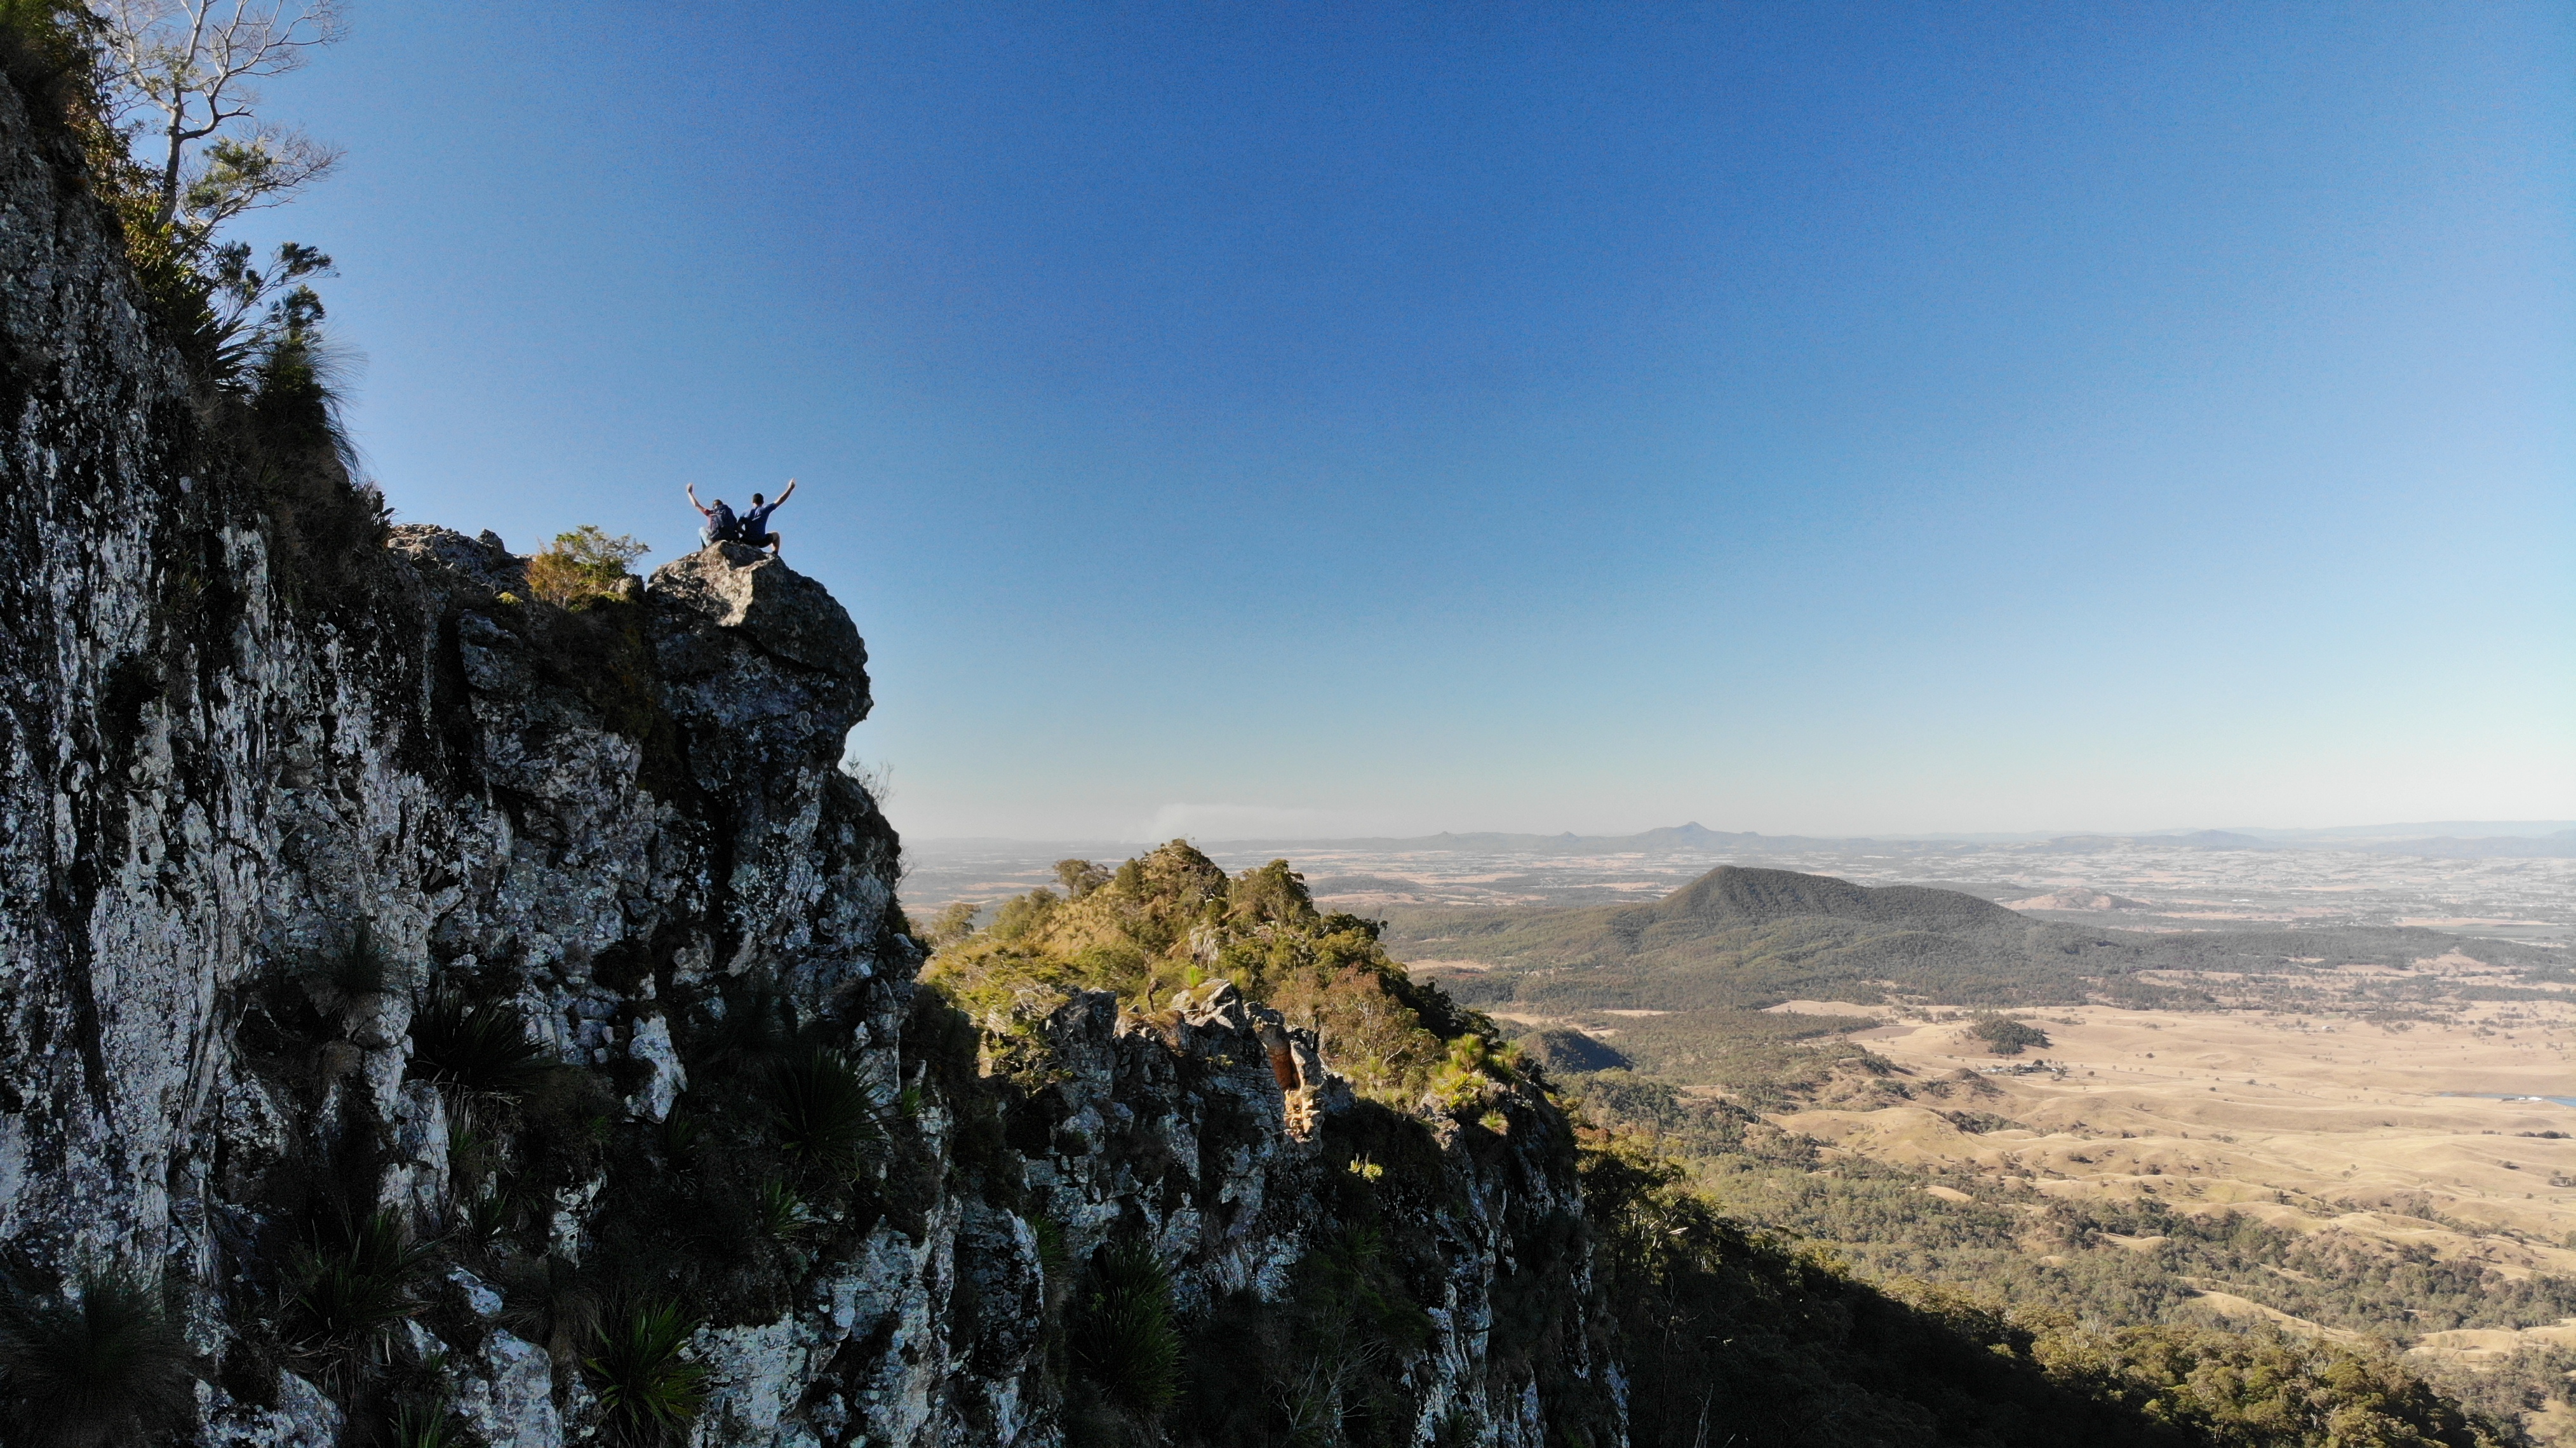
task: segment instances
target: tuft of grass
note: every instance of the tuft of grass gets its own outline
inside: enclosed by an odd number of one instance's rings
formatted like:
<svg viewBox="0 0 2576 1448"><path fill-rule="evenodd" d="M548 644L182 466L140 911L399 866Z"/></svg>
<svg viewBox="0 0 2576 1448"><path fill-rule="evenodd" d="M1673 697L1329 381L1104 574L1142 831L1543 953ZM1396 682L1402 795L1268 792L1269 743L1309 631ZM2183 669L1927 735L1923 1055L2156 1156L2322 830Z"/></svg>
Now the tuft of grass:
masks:
<svg viewBox="0 0 2576 1448"><path fill-rule="evenodd" d="M768 981L755 980L725 998L726 1011L707 1033L707 1054L712 1064L738 1069L753 1068L777 1061L791 1049L795 1033L788 999Z"/></svg>
<svg viewBox="0 0 2576 1448"><path fill-rule="evenodd" d="M308 961L300 975L305 988L317 1005L327 1010L347 1011L369 996L381 994L398 985L399 968L377 942L371 922L362 919L356 926L346 949Z"/></svg>
<svg viewBox="0 0 2576 1448"><path fill-rule="evenodd" d="M599 1352L584 1363L594 1378L607 1430L614 1440L637 1448L681 1442L704 1405L707 1370L682 1354L697 1325L674 1304L642 1304L621 1316L598 1333Z"/></svg>
<svg viewBox="0 0 2576 1448"><path fill-rule="evenodd" d="M308 1354L382 1359L394 1327L420 1309L415 1290L429 1263L430 1247L412 1239L398 1212L380 1209L363 1218L336 1220L332 1232L298 1252L292 1276L297 1288L288 1301L289 1339Z"/></svg>
<svg viewBox="0 0 2576 1448"><path fill-rule="evenodd" d="M791 1242L813 1224L814 1217L807 1205L786 1182L773 1178L763 1182L756 1193L756 1208L763 1233L780 1242Z"/></svg>
<svg viewBox="0 0 2576 1448"><path fill-rule="evenodd" d="M1061 1277L1070 1263L1070 1252L1063 1225L1052 1216L1036 1215L1029 1218L1043 1276L1052 1281Z"/></svg>
<svg viewBox="0 0 2576 1448"><path fill-rule="evenodd" d="M463 1448L467 1440L449 1402L439 1399L415 1401L404 1405L399 1409L391 1426L391 1448Z"/></svg>
<svg viewBox="0 0 2576 1448"><path fill-rule="evenodd" d="M415 1014L410 1028L414 1049L409 1072L465 1094L516 1100L531 1091L555 1065L541 1047L529 1041L519 1014L505 1003L466 1002L454 991L440 991Z"/></svg>
<svg viewBox="0 0 2576 1448"><path fill-rule="evenodd" d="M1170 1280L1150 1246L1140 1240L1108 1245L1095 1258L1070 1339L1070 1356L1075 1371L1097 1388L1106 1400L1139 1423L1151 1423L1174 1399L1178 1392L1181 1342L1174 1320Z"/></svg>
<svg viewBox="0 0 2576 1448"><path fill-rule="evenodd" d="M706 1134L703 1125L695 1114L676 1104L660 1125L658 1132L662 1154L671 1170L685 1174L694 1163L695 1152Z"/></svg>
<svg viewBox="0 0 2576 1448"><path fill-rule="evenodd" d="M488 1246L500 1240L517 1226L525 1215L525 1203L517 1194L504 1189L493 1189L463 1197L463 1223L466 1235L474 1242Z"/></svg>
<svg viewBox="0 0 2576 1448"><path fill-rule="evenodd" d="M185 1342L148 1287L123 1273L92 1273L81 1278L77 1297L0 1293L0 1384L14 1408L15 1442L42 1448L84 1448L142 1440L183 1424L195 1409L191 1383L199 1374Z"/></svg>
<svg viewBox="0 0 2576 1448"><path fill-rule="evenodd" d="M820 1174L844 1178L852 1177L882 1146L886 1136L875 1105L856 1070L841 1052L818 1048L803 1052L772 1068L766 1081L768 1101L784 1151L801 1165Z"/></svg>

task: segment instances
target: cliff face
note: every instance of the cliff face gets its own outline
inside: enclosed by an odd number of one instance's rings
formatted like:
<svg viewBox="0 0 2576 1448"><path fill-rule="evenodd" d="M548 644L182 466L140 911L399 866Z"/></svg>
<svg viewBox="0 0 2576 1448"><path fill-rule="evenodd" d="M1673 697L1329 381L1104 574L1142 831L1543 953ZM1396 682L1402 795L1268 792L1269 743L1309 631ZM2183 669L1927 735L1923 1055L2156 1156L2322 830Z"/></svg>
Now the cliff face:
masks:
<svg viewBox="0 0 2576 1448"><path fill-rule="evenodd" d="M645 588L567 609L530 601L524 563L492 536L377 525L327 449L244 442L248 403L199 388L148 327L112 221L80 192L76 164L0 90L0 1062L0 1222L12 1292L70 1296L118 1271L156 1286L198 1355L192 1437L212 1443L376 1442L399 1407L442 1403L490 1445L685 1436L698 1443L1051 1443L1151 1424L1155 1402L1094 1422L1076 1393L1114 1245L1142 1252L1182 1329L1185 1387L1243 1357L1251 1399L1288 1393L1248 1364L1290 1353L1311 1392L1276 1405L1318 1442L1601 1443L1617 1438L1616 1370L1596 1358L1571 1146L1561 1118L1526 1089L1469 1126L1357 1103L1278 1019L1215 987L1150 1023L1082 994L1036 1021L1044 1067L997 1075L979 1029L912 984L921 959L894 909L898 836L837 758L871 701L860 634L820 585L750 551L721 547L666 565ZM1322 1252L1401 1284L1415 1314L1344 1351L1280 1336ZM659 1306L686 1332L676 1356L629 1341ZM1394 1386L1368 1404L1345 1400L1360 1368ZM636 1405L656 1382L677 1392L667 1416Z"/></svg>

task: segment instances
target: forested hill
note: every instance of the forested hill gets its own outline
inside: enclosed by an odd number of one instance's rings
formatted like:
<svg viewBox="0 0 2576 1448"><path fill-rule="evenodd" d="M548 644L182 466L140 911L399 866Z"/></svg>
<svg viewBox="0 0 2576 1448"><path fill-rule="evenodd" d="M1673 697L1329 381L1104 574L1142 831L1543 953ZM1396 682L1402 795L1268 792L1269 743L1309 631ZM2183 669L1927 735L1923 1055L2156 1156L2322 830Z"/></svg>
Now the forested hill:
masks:
<svg viewBox="0 0 2576 1448"><path fill-rule="evenodd" d="M1647 930L1707 923L1761 923L1794 917L1827 917L1916 930L2019 931L2035 923L2002 906L1960 892L1910 886L1864 887L1833 877L1767 869L1720 866L1658 902L1617 912L1651 917Z"/></svg>
<svg viewBox="0 0 2576 1448"><path fill-rule="evenodd" d="M1756 1009L1799 998L1875 1003L1893 995L1968 1005L2058 1005L2101 996L2143 1004L2196 999L2192 988L2143 977L2157 971L2267 972L2321 958L2401 965L2463 946L2461 938L2422 929L2245 930L2184 933L2131 932L2041 921L1965 893L1913 886L1864 887L1832 877L1723 865L1658 901L1609 907L1393 911L1385 939L1396 955L1416 961L1463 961L1489 967L1451 980L1460 997L1486 1006L1511 1002L1556 1008ZM2522 948L2481 940L2472 947L2483 960L2527 955Z"/></svg>

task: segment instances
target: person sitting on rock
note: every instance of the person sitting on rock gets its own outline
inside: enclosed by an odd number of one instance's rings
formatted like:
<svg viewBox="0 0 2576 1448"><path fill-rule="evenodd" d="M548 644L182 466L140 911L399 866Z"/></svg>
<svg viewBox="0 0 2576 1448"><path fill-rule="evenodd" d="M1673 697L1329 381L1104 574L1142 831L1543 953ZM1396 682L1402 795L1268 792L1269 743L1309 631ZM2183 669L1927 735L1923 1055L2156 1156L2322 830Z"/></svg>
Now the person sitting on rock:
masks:
<svg viewBox="0 0 2576 1448"><path fill-rule="evenodd" d="M777 533L768 529L768 520L771 514L788 500L797 485L792 477L778 499L772 502L764 502L763 495L756 492L751 497L752 507L741 516L739 542L756 549L766 547L770 549L773 557L781 557L781 540Z"/></svg>
<svg viewBox="0 0 2576 1448"><path fill-rule="evenodd" d="M687 498L705 519L701 532L702 545L710 547L720 542L740 542L742 534L740 521L724 500L719 497L711 506L699 502L694 493L694 483L686 485Z"/></svg>

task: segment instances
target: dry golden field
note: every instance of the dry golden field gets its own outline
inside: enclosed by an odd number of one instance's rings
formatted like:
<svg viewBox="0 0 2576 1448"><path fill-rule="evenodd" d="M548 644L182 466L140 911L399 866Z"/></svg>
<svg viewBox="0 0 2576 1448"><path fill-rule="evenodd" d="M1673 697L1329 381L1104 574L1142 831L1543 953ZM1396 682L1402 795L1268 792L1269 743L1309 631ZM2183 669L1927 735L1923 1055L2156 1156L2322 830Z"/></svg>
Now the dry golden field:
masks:
<svg viewBox="0 0 2576 1448"><path fill-rule="evenodd" d="M2021 1125L1972 1134L1925 1106L1804 1110L1773 1116L1778 1124L1846 1150L1893 1162L2018 1175L2050 1195L2129 1197L2151 1193L2176 1209L2235 1210L2294 1231L2345 1233L2488 1263L2507 1274L2576 1275L2576 1103L2576 992L2564 1000L2448 1003L2434 1020L2371 1019L2359 1012L2145 1011L2091 1005L2014 1013L2049 1034L2048 1047L2000 1058L1968 1034L1964 1013L1870 1011L1888 1022L1855 1037L1920 1079L1975 1072L1999 1091L1979 1106ZM2522 1332L2468 1331L2429 1334L2416 1351L2474 1365L2535 1341L2576 1347L2576 1320ZM2202 1301L2216 1311L2327 1333L2241 1298L2213 1292ZM2471 982L2485 973L2470 960L2428 962ZM1847 1003L1792 1002L1779 1009L1849 1015Z"/></svg>

